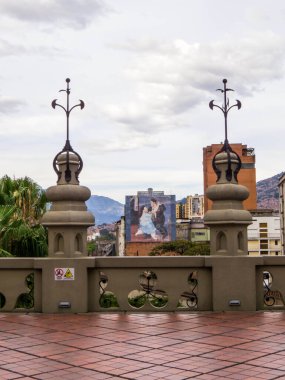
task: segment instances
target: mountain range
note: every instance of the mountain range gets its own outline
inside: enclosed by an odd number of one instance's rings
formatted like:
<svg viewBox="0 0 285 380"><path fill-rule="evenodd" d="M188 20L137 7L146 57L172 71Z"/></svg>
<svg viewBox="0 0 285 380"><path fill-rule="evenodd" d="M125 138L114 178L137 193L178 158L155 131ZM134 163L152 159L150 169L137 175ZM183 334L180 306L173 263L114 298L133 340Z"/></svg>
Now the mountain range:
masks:
<svg viewBox="0 0 285 380"><path fill-rule="evenodd" d="M96 225L100 225L105 223L110 224L115 222L119 220L124 214L124 205L117 201L105 196L92 195L90 199L86 203L88 210L95 215L95 219ZM257 182L257 207L260 208L279 210L279 202L278 181L280 177L284 174L284 171L271 177ZM186 201L186 198L184 198L178 202Z"/></svg>
<svg viewBox="0 0 285 380"><path fill-rule="evenodd" d="M258 208L262 208L269 209L279 210L279 193L278 186L279 178L285 173L283 172L280 173L275 175L271 177L257 182L257 204Z"/></svg>
<svg viewBox="0 0 285 380"><path fill-rule="evenodd" d="M92 195L86 203L88 210L93 213L95 217L95 221L96 225L100 225L105 223L107 224L111 224L119 220L124 213L124 205L119 202L108 197L95 195Z"/></svg>

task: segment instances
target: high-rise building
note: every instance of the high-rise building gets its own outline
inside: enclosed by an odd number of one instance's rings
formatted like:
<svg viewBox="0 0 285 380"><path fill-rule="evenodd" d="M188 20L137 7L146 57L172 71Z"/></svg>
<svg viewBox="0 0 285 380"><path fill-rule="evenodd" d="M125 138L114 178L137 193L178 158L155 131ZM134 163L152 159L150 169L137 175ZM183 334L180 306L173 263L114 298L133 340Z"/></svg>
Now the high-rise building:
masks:
<svg viewBox="0 0 285 380"><path fill-rule="evenodd" d="M147 255L152 249L156 245L163 242L175 240L176 230L176 206L175 195L167 195L162 191L154 191L151 187L146 191L138 191L136 195L126 195L125 212L125 235L126 255Z"/></svg>
<svg viewBox="0 0 285 380"><path fill-rule="evenodd" d="M282 255L282 250L280 240L280 216L275 213L269 209L258 209L252 212L253 220L252 224L248 228L248 250L250 256L264 255L273 256Z"/></svg>
<svg viewBox="0 0 285 380"><path fill-rule="evenodd" d="M194 196L190 195L187 196L185 206L185 218L191 219L194 217L198 217L203 218L204 214L204 195L200 195L196 194Z"/></svg>
<svg viewBox="0 0 285 380"><path fill-rule="evenodd" d="M248 198L244 202L244 208L248 210L252 210L257 208L256 180L255 155L254 148L249 148L245 145L239 143L237 144L231 144L231 148L238 154L241 160L241 169L238 175L238 183L247 187L250 194ZM215 155L219 152L223 145L224 144L214 144L203 148L203 162L204 184L204 194L206 193L206 189L210 186L215 184L217 177L213 169L212 165L212 161ZM212 208L212 202L205 195L204 202L204 212Z"/></svg>

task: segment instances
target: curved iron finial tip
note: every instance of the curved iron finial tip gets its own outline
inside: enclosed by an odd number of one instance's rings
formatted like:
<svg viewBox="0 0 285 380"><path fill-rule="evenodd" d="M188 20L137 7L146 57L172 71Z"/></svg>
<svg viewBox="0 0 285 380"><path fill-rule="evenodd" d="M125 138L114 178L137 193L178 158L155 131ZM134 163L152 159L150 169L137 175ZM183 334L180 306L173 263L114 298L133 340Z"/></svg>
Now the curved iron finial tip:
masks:
<svg viewBox="0 0 285 380"><path fill-rule="evenodd" d="M225 141L228 139L227 134L227 118L229 110L233 108L233 107L237 107L239 110L241 107L241 102L238 100L236 100L236 103L230 106L229 99L227 96L227 92L231 91L235 91L233 89L227 88L226 83L227 85L227 79L223 79L223 85L224 83L223 89L217 89L218 92L219 90L222 94L223 93L224 100L224 104L221 106L214 104L214 100L212 100L209 102L209 106L212 111L214 107L215 107L219 108L222 112L224 116L225 122Z"/></svg>
<svg viewBox="0 0 285 380"><path fill-rule="evenodd" d="M57 99L54 99L51 104L52 108L56 109L56 105L57 106L63 109L66 115L66 142L64 148L58 153L54 159L53 165L54 169L58 176L58 182L62 176L57 167L57 160L61 153L66 153L67 161L67 166L65 172L65 178L66 182L70 182L71 178L70 173L70 156L69 158L71 152L75 154L78 157L79 161L78 169L75 174L77 180L78 180L78 176L81 171L83 166L83 162L79 154L74 151L70 143L69 134L69 117L72 110L77 107L80 107L81 111L85 105L83 100L79 100L79 104L77 104L70 108L69 105L70 87L69 89L70 78L66 78L67 88L66 90L61 90L58 92L66 92L67 97L66 100L66 105L65 107L58 103L57 104Z"/></svg>
<svg viewBox="0 0 285 380"><path fill-rule="evenodd" d="M228 139L228 135L227 118L229 110L236 106L239 110L241 107L241 102L236 99L236 103L230 106L229 98L227 96L227 92L235 90L226 87L227 79L224 78L222 81L224 85L222 89L218 89L223 95L224 104L221 106L214 104L214 100L210 100L209 106L212 111L214 107L219 108L222 112L224 116L225 126L225 138L223 146L219 152L215 155L213 159L212 164L214 170L217 175L217 182L221 177L221 172L216 163L216 158L220 153L225 152L227 156L227 167L225 176L226 180L230 182L234 178L237 183L237 175L241 167L241 162L240 158L237 153L233 151L229 143ZM232 154L236 156L234 160L238 163L234 169L233 167Z"/></svg>

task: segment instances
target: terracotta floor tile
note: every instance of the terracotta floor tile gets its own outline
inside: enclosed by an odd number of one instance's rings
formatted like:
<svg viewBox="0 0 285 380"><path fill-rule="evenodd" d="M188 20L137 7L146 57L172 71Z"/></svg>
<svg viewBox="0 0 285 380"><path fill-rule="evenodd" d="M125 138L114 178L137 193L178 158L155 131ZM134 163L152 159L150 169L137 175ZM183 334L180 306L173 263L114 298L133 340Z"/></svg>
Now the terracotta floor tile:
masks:
<svg viewBox="0 0 285 380"><path fill-rule="evenodd" d="M136 328L135 332L138 334L154 335L158 335L175 333L177 331L173 328L169 328L158 326L144 326L142 327Z"/></svg>
<svg viewBox="0 0 285 380"><path fill-rule="evenodd" d="M134 372L130 372L122 375L123 378L130 379L138 379L142 380L145 379L156 380L161 379L182 380L192 378L196 378L199 374L198 372L190 371L185 371L180 369L172 368L168 368L164 366L153 366L153 367L146 369L139 370Z"/></svg>
<svg viewBox="0 0 285 380"><path fill-rule="evenodd" d="M64 341L64 345L77 348L78 349L87 349L98 346L103 345L110 343L111 345L111 342L107 340L94 337L80 337L80 338L69 340Z"/></svg>
<svg viewBox="0 0 285 380"><path fill-rule="evenodd" d="M40 342L36 339L29 337L25 337L27 336L23 337L18 337L10 339L4 340L3 341L0 336L0 340L0 346L11 349L16 349L20 347L25 347L33 345L38 345L39 343Z"/></svg>
<svg viewBox="0 0 285 380"><path fill-rule="evenodd" d="M48 342L61 343L62 343L67 340L70 340L79 338L82 337L77 334L75 334L59 331L55 331L57 332L53 332L40 334L40 339ZM34 336L35 339L38 336Z"/></svg>
<svg viewBox="0 0 285 380"><path fill-rule="evenodd" d="M153 336L148 336L150 337L145 337L134 340L129 341L129 343L131 343L135 345L144 346L150 348L162 348L168 346L174 345L180 343L182 343L181 340L166 338L167 337Z"/></svg>
<svg viewBox="0 0 285 380"><path fill-rule="evenodd" d="M56 354L63 353L71 352L76 350L76 348L63 345L55 343L45 343L41 344L23 347L18 348L18 351L29 354L39 357L45 357Z"/></svg>
<svg viewBox="0 0 285 380"><path fill-rule="evenodd" d="M249 364L260 367L264 367L274 369L281 370L285 372L285 360L283 355L275 354L271 354L249 361L248 364Z"/></svg>
<svg viewBox="0 0 285 380"><path fill-rule="evenodd" d="M196 341L200 343L210 344L212 345L226 347L239 345L240 344L249 342L251 340L246 339L233 337L222 335L214 335L199 339Z"/></svg>
<svg viewBox="0 0 285 380"><path fill-rule="evenodd" d="M98 372L92 370L88 370L83 368L78 368L72 367L74 368L70 368L63 370L51 372L37 375L34 378L41 380L86 380L90 379L101 380L110 379L114 380L114 377L111 375Z"/></svg>
<svg viewBox="0 0 285 380"><path fill-rule="evenodd" d="M170 338L174 339L178 339L182 341L193 341L197 339L204 338L211 336L210 334L196 331L193 331L191 328L191 333L189 333L189 330L184 331L178 331L160 335L162 337Z"/></svg>
<svg viewBox="0 0 285 380"><path fill-rule="evenodd" d="M107 334L104 334L104 339L107 340L118 342L125 342L139 339L143 337L143 334L139 334L132 332L115 330Z"/></svg>
<svg viewBox="0 0 285 380"><path fill-rule="evenodd" d="M176 330L188 330L196 327L200 327L203 325L200 323L196 322L194 323L191 319L188 321L177 321L165 323L161 324L160 327L164 328L168 328Z"/></svg>
<svg viewBox="0 0 285 380"><path fill-rule="evenodd" d="M64 364L49 360L40 358L36 358L38 359L33 359L25 361L19 361L16 363L10 364L6 364L1 366L2 369L10 370L12 372L28 376L36 375L38 374L50 372L67 368L69 368L69 366Z"/></svg>
<svg viewBox="0 0 285 380"><path fill-rule="evenodd" d="M219 369L228 367L232 365L233 364L223 360L220 360L212 359L201 357L197 357L193 356L193 357L185 359L179 360L164 365L168 366L183 369L190 371L192 370L197 372L200 373L207 373L212 372Z"/></svg>
<svg viewBox="0 0 285 380"><path fill-rule="evenodd" d="M193 342L185 342L171 346L167 347L163 347L162 349L167 351L180 353L184 354L186 352L188 355L197 356L210 352L211 352L223 349L222 348L221 346L210 345L210 344L199 343L197 341Z"/></svg>
<svg viewBox="0 0 285 380"><path fill-rule="evenodd" d="M146 348L142 346L137 346L133 344L121 342L116 343L115 341L114 343L106 345L90 348L89 350L100 353L102 353L117 357L124 357L131 354L138 355L139 357L139 353L146 350Z"/></svg>
<svg viewBox="0 0 285 380"><path fill-rule="evenodd" d="M250 360L262 357L264 357L265 354L261 352L252 351L239 349L231 347L230 348L226 348L208 353L203 354L202 357L213 358L215 359L229 361L235 363L242 363L247 362Z"/></svg>
<svg viewBox="0 0 285 380"><path fill-rule="evenodd" d="M144 362L158 365L167 363L178 360L188 358L186 357L192 356L185 353L177 353L172 351L168 351L157 349L152 349L150 350L149 350L133 354L127 355L126 358L136 360L142 361Z"/></svg>
<svg viewBox="0 0 285 380"><path fill-rule="evenodd" d="M64 363L69 364L73 366L78 366L80 367L87 364L99 362L97 361L105 361L113 358L113 357L105 354L84 350L77 350L72 352L59 354L57 355L48 356L48 359L53 360Z"/></svg>
<svg viewBox="0 0 285 380"><path fill-rule="evenodd" d="M120 375L146 368L150 367L152 365L145 363L136 361L123 358L115 358L109 360L98 362L97 363L84 365L83 367L89 369L93 369L99 372L108 373L114 375Z"/></svg>
<svg viewBox="0 0 285 380"><path fill-rule="evenodd" d="M190 378L204 380L230 379L234 380L285 379L285 312L217 313L206 312L152 313L113 313L69 314L23 314L0 313L0 379L26 379L72 380L99 379L181 380Z"/></svg>
<svg viewBox="0 0 285 380"><path fill-rule="evenodd" d="M19 361L23 360L27 360L34 359L34 356L12 350L6 350L1 352L0 353L0 368L5 364L17 363Z"/></svg>
<svg viewBox="0 0 285 380"><path fill-rule="evenodd" d="M12 372L1 369L0 370L0 379L3 380L9 380L22 378L21 374L13 373Z"/></svg>
<svg viewBox="0 0 285 380"><path fill-rule="evenodd" d="M279 344L275 342L265 341L251 341L253 342L244 343L240 345L236 345L235 348L239 348L249 350L266 353L266 354L275 353L285 350L285 344Z"/></svg>

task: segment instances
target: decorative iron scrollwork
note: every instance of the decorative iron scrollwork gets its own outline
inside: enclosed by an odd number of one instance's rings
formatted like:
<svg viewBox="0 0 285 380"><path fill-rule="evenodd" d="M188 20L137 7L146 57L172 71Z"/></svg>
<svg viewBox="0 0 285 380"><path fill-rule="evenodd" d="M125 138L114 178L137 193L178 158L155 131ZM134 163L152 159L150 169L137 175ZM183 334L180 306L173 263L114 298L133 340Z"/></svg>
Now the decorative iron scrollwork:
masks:
<svg viewBox="0 0 285 380"><path fill-rule="evenodd" d="M147 300L153 307L160 308L165 307L168 301L168 297L165 291L156 288L157 276L153 271L145 270L139 277L140 290L135 290L131 292L128 296L128 301L131 306L137 308L143 307Z"/></svg>
<svg viewBox="0 0 285 380"><path fill-rule="evenodd" d="M101 272L100 273L100 277L99 284L100 292L99 305L103 308L110 308L119 307L119 305L116 297L113 292L107 291L106 292L106 288L108 284L108 277L105 273Z"/></svg>
<svg viewBox="0 0 285 380"><path fill-rule="evenodd" d="M30 309L34 307L34 273L30 273L26 278L25 280L27 287L29 290L29 292L20 294L17 299L15 307L16 308Z"/></svg>
<svg viewBox="0 0 285 380"><path fill-rule="evenodd" d="M185 307L185 303L188 308L193 309L197 308L198 304L198 297L196 293L197 291L198 282L197 275L197 271L192 271L194 272L191 272L188 278L188 283L190 286L190 290L186 291L181 294L179 304L178 302L178 307L182 308Z"/></svg>
<svg viewBox="0 0 285 380"><path fill-rule="evenodd" d="M263 295L265 305L271 307L275 305L276 306L285 306L285 302L282 293L278 290L273 290L271 289L272 283L272 276L270 272L264 270L263 275L263 281L264 297Z"/></svg>

